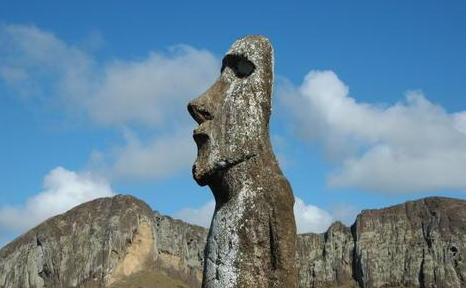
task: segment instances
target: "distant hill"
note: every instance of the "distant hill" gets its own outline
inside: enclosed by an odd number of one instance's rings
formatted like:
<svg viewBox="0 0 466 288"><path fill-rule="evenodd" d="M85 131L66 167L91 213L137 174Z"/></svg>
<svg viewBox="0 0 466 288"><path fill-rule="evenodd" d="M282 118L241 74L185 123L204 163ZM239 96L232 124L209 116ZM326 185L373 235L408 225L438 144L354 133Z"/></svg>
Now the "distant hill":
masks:
<svg viewBox="0 0 466 288"><path fill-rule="evenodd" d="M158 214L142 201L130 196L119 195L112 198L101 198L80 205L63 214L49 219L16 239L0 250L0 288L66 287L159 288L200 287L202 273L203 251L208 231L203 228ZM300 287L466 287L466 201L448 198L434 197L409 202L384 209L362 211L350 228L336 221L324 234L311 233L299 235L297 254Z"/></svg>

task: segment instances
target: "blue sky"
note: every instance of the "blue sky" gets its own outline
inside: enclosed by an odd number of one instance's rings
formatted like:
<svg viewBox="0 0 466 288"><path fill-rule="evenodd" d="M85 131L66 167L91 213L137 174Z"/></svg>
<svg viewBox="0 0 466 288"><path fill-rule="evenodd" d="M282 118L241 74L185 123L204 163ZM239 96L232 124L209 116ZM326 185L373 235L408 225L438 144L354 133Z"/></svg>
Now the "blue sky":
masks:
<svg viewBox="0 0 466 288"><path fill-rule="evenodd" d="M407 200L436 195L466 199L466 126L466 3L462 1L322 1L271 2L167 1L158 4L153 1L81 1L74 3L59 1L0 1L0 8L0 180L0 243L7 241L44 219L88 199L120 193L136 195L157 210L196 223L207 223L212 206L210 190L197 186L191 177L191 164L196 151L190 130L196 126L186 112L186 103L207 88L217 77L222 56L234 40L248 34L263 34L270 38L274 46L276 80L271 132L275 150L298 198L296 212L301 231L321 231L336 218L350 224L360 209L383 207Z"/></svg>

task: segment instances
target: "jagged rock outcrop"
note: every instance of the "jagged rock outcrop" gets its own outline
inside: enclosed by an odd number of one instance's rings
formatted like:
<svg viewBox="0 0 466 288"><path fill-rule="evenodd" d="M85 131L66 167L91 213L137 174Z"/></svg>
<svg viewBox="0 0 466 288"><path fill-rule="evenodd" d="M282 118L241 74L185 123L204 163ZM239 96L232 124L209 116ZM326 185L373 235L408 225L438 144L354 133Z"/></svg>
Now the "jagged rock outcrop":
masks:
<svg viewBox="0 0 466 288"><path fill-rule="evenodd" d="M361 211L351 229L339 223L334 223L325 234L303 234L298 239L298 254L300 287L357 287L356 282L361 287L420 287L455 288L466 287L466 201L439 197L434 197L413 201L383 209Z"/></svg>
<svg viewBox="0 0 466 288"><path fill-rule="evenodd" d="M80 205L64 214L50 219L31 230L3 248L0 252L0 287L74 287L81 285L88 287L97 287L102 283L111 283L117 279L120 273L129 273L143 268L146 261L150 261L155 247L153 230L151 225L153 214L150 208L144 203L131 197L119 196L109 199L100 199ZM135 252L130 250L136 240L138 245L145 246ZM126 270L121 264L127 264L130 271ZM110 271L116 271L111 276Z"/></svg>
<svg viewBox="0 0 466 288"><path fill-rule="evenodd" d="M67 287L160 288L200 287L203 262L203 251L207 235L206 229L154 213L145 203L130 196L116 196L112 198L102 198L80 205L61 215L51 218L18 238L0 250L0 288ZM299 272L299 287L466 287L466 269L465 265L466 245L466 200L434 197L413 201L383 209L362 211L351 229L338 222L332 225L326 233L318 234L311 233L299 235L297 245L297 264Z"/></svg>
<svg viewBox="0 0 466 288"><path fill-rule="evenodd" d="M466 201L435 197L417 201L412 201L385 209L364 211L358 216L353 228L355 235L355 276L362 287L422 287L455 288L466 287Z"/></svg>
<svg viewBox="0 0 466 288"><path fill-rule="evenodd" d="M357 287L353 279L352 267L353 257L354 243L350 228L347 227L340 222L334 222L325 233L320 234L310 233L302 234L298 236L297 251L297 259L299 270L299 287Z"/></svg>
<svg viewBox="0 0 466 288"><path fill-rule="evenodd" d="M172 277L172 278L181 279L191 287L199 287L202 280L202 275L204 252L208 231L204 228L177 220L167 216L163 216L157 213L154 219L154 226L156 234L156 243L157 253L156 270L160 270Z"/></svg>
<svg viewBox="0 0 466 288"><path fill-rule="evenodd" d="M133 197L120 195L112 198L102 198L80 205L61 215L51 218L18 238L0 250L0 288L64 287L133 287L119 284L132 275L139 275L148 281L165 277L154 273L163 272L166 276L181 280L187 285L194 287L199 286L201 281L200 272L202 268L202 253L208 232L203 228L187 224L153 212L147 204Z"/></svg>

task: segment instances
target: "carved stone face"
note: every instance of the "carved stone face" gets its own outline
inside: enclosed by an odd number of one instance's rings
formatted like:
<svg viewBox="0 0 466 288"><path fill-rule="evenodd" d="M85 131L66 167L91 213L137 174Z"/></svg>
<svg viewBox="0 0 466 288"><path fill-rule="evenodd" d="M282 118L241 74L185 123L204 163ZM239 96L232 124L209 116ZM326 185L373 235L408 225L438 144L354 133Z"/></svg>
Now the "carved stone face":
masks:
<svg viewBox="0 0 466 288"><path fill-rule="evenodd" d="M259 155L269 148L268 123L270 115L272 85L273 81L273 52L270 42L262 36L249 36L236 41L232 46L222 61L221 75L211 87L203 94L188 104L188 111L199 125L193 132L193 136L198 148L198 155L193 167L193 177L202 186L208 184L220 173L237 164Z"/></svg>

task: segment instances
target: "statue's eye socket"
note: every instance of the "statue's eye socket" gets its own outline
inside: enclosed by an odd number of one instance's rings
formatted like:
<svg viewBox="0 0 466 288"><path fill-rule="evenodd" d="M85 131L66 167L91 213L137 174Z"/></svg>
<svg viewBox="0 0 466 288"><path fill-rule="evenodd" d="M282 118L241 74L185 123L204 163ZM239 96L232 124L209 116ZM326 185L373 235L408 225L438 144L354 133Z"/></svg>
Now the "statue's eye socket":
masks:
<svg viewBox="0 0 466 288"><path fill-rule="evenodd" d="M244 56L242 55L233 54L229 54L224 57L222 64L221 72L223 72L226 67L228 67L232 69L236 76L240 78L244 78L247 77L253 73L255 69L255 65Z"/></svg>

